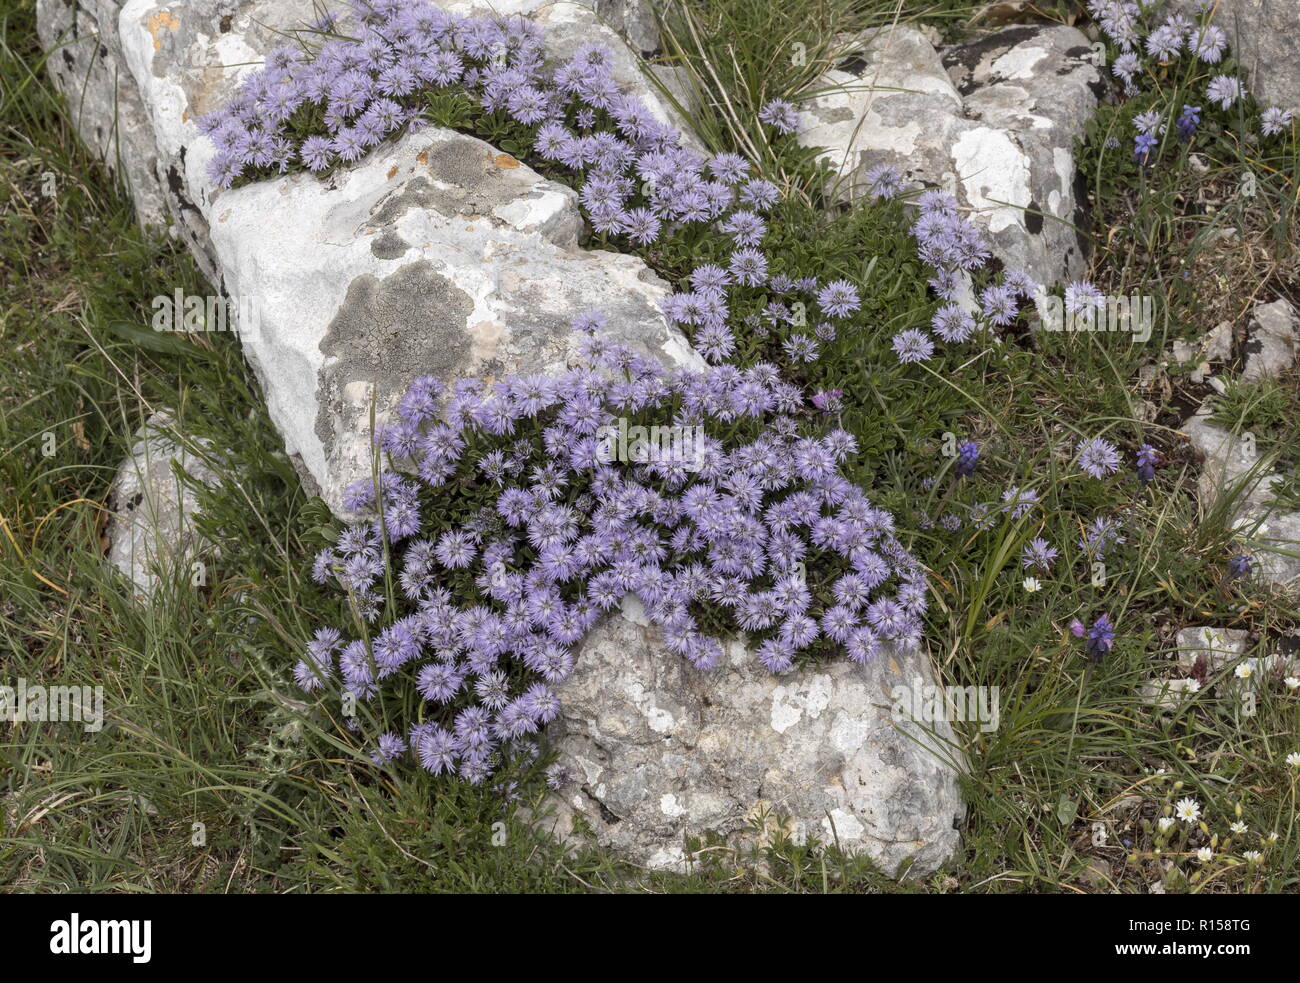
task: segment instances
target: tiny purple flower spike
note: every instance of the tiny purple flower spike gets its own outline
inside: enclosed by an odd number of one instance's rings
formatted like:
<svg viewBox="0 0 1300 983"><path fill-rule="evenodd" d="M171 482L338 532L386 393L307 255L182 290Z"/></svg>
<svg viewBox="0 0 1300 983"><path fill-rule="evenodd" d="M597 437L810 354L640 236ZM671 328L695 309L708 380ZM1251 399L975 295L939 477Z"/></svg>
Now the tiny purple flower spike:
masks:
<svg viewBox="0 0 1300 983"><path fill-rule="evenodd" d="M958 453L954 469L957 478L964 478L972 474L976 467L979 459L979 445L975 442L969 441L961 444L958 449Z"/></svg>
<svg viewBox="0 0 1300 983"><path fill-rule="evenodd" d="M1088 630L1085 645L1085 651L1088 657L1095 661L1099 661L1108 652L1113 648L1115 636L1114 626L1107 615L1101 614Z"/></svg>
<svg viewBox="0 0 1300 983"><path fill-rule="evenodd" d="M1134 157L1136 162L1144 166L1150 163L1151 155L1159 142L1156 136L1148 133L1139 133L1135 139Z"/></svg>
<svg viewBox="0 0 1300 983"><path fill-rule="evenodd" d="M1076 618L1071 621L1070 628L1071 633L1077 638L1081 638L1084 636L1086 629L1082 621Z"/></svg>
<svg viewBox="0 0 1300 983"><path fill-rule="evenodd" d="M1201 121L1201 106L1184 105L1183 110L1176 123L1177 135L1182 142L1189 142L1194 136Z"/></svg>
<svg viewBox="0 0 1300 983"><path fill-rule="evenodd" d="M1140 481L1145 484L1153 480L1155 476L1155 467L1158 460L1158 454L1151 445L1143 443L1136 454L1136 461L1137 473Z"/></svg>
<svg viewBox="0 0 1300 983"><path fill-rule="evenodd" d="M1228 563L1229 573L1229 579L1238 579L1246 577L1251 573L1253 568L1252 559L1248 554L1241 554L1230 559Z"/></svg>

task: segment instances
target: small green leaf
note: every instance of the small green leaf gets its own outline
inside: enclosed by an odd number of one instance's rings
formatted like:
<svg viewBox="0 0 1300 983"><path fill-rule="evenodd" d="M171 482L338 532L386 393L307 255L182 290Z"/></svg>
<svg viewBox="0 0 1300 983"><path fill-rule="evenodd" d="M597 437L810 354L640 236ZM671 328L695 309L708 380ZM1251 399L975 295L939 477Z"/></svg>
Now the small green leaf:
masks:
<svg viewBox="0 0 1300 983"><path fill-rule="evenodd" d="M139 347L163 354L188 356L197 355L207 356L208 352L183 339L180 335L169 332L160 332L127 322L118 321L107 324L108 331L121 339Z"/></svg>
<svg viewBox="0 0 1300 983"><path fill-rule="evenodd" d="M1062 826L1068 826L1073 820L1077 812L1078 803L1063 792L1058 802L1056 810L1057 817Z"/></svg>

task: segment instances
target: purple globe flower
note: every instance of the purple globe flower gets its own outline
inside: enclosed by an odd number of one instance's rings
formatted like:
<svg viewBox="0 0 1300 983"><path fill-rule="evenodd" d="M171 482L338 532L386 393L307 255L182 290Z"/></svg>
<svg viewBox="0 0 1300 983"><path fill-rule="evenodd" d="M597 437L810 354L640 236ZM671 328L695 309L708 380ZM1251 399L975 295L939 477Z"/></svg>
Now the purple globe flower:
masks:
<svg viewBox="0 0 1300 983"><path fill-rule="evenodd" d="M1119 452L1115 446L1102 438L1096 438L1080 442L1078 448L1078 463L1082 470L1097 479L1102 479L1118 471L1121 460Z"/></svg>
<svg viewBox="0 0 1300 983"><path fill-rule="evenodd" d="M793 105L786 101L777 99L769 102L759 111L759 119L763 122L774 127L782 135L793 133L798 127L798 117Z"/></svg>
<svg viewBox="0 0 1300 983"><path fill-rule="evenodd" d="M1022 552L1022 564L1025 569L1037 569L1044 572L1049 571L1060 552L1041 537L1036 537L1026 544Z"/></svg>

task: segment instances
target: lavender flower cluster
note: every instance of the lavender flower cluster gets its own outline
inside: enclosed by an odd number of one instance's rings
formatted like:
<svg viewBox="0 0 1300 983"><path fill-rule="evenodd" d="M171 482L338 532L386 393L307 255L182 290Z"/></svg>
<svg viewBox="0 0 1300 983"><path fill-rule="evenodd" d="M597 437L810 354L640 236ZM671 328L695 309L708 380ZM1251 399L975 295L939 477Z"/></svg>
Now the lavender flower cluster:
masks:
<svg viewBox="0 0 1300 983"><path fill-rule="evenodd" d="M405 736L386 734L375 754L386 761L410 744L424 768L482 782L503 750L537 731L560 711L554 688L574 668L575 648L600 617L634 593L671 650L702 670L718 665L724 644L700 623L711 612L730 633L748 633L759 661L773 673L786 672L821 639L860 663L872 660L885 643L905 647L918 645L927 596L923 569L894 536L893 519L841 475L839 465L856 450L855 438L838 428L822 436L801 436L792 414L803 398L771 365L671 371L601 337L602 317L592 314L578 320L576 367L559 377L508 377L487 394L477 380L461 380L448 394L433 378L419 378L400 402L396 421L381 431L382 448L408 469L350 487L345 507L371 512L316 558L315 578L344 587L367 625L384 620L385 541L393 557L402 596L377 634L346 642L335 629L321 629L294 673L309 692L335 679L358 700L371 700L384 680L400 672L412 674L425 701L455 710L450 724L420 723ZM730 447L706 437L696 461L650 452L644 462L606 462L600 452L600 428L633 414L720 430L748 426L754 435ZM421 495L469 485L486 488L493 502L435 538L422 538Z"/></svg>
<svg viewBox="0 0 1300 983"><path fill-rule="evenodd" d="M836 338L836 322L861 309L854 285L841 279L827 283L773 273L761 245L767 230L764 216L780 197L776 185L752 175L749 163L737 153L720 153L707 158L683 146L677 129L656 119L640 99L621 93L612 73L612 53L602 45L582 45L571 59L553 70L545 61L540 28L523 18L455 17L421 0L353 0L352 9L361 26L356 39L329 39L311 61L301 51L282 47L271 54L264 69L246 78L237 97L200 122L219 150L209 166L212 179L223 188L242 178L301 165L315 171L354 161L396 129L422 118L418 98L430 88L451 89L471 95L485 110L503 112L516 123L530 128L536 156L581 175L579 197L594 231L644 248L679 228L710 223L733 243L725 263L700 265L690 277L690 289L667 299L663 309L669 319L690 331L694 345L709 361L722 362L735 352L736 340L729 323L729 292L765 290L774 295L750 327L789 326L783 349L794 361L816 360L820 343ZM297 139L294 121L302 117L306 133L323 125L329 132ZM820 315L814 330L798 331L810 306ZM776 124L788 123L789 110L772 117Z"/></svg>
<svg viewBox="0 0 1300 983"><path fill-rule="evenodd" d="M308 692L337 684L355 700L372 701L390 676L412 676L422 698L446 711L407 730L379 735L372 757L387 762L410 750L427 770L480 782L560 711L554 688L573 669L576 646L604 613L636 594L670 650L704 670L719 664L723 637L745 632L762 664L774 674L790 670L801 656L840 650L859 663L872 660L882 645L917 646L927 594L923 569L895 537L892 515L874 505L838 471L857 443L845 430L803 436L794 416L803 396L770 365L670 371L602 338L603 317L593 313L576 322L578 367L559 377L512 377L487 392L477 380L461 380L448 391L431 377L415 380L379 443L398 469L349 488L343 506L363 517L316 557L312 576L346 591L360 637L348 641L334 627L318 630L294 674ZM734 352L728 299L735 291L769 291L763 322L799 326L810 304L820 316L813 334L794 333L784 342L787 355L806 362L862 304L852 283L773 275L760 247L778 190L733 153L704 158L682 147L678 134L617 89L608 50L590 44L554 71L544 63L538 28L523 19L456 18L420 0L355 0L356 38L325 41L314 61L291 49L278 49L231 103L202 122L218 148L211 175L221 185L300 163L315 171L355 160L390 132L420 118L417 96L428 87L454 87L531 128L537 155L582 174L580 197L595 229L646 246L672 227L712 221L735 245L727 262L697 266L687 289L664 300L665 315L691 330L695 345L716 363ZM708 437L695 462L652 454L648 460L618 465L599 453L599 429L631 416L740 435L728 445ZM427 539L429 496L470 486L488 500L456 527ZM772 124L789 125L790 112L778 112Z"/></svg>
<svg viewBox="0 0 1300 983"><path fill-rule="evenodd" d="M960 212L955 198L946 192L931 190L922 193L916 200L919 214L911 228L920 256L936 273L928 282L943 303L931 317L932 333L919 329L907 329L894 336L891 343L901 363L927 362L935 353L934 335L946 343L963 343L980 331L1007 326L1017 319L1021 300L1031 299L1040 288L1023 270L1010 270L1003 274L1000 282L987 286L981 291L976 312L962 296L969 286L969 273L984 265L991 253L983 233ZM873 187L894 187L896 175L877 172Z"/></svg>
<svg viewBox="0 0 1300 983"><path fill-rule="evenodd" d="M780 327L784 354L794 362L816 361L820 345L836 339L836 321L852 316L861 306L855 287L845 279L827 283L775 273L760 245L767 231L765 214L780 198L776 186L751 174L748 161L733 152L704 157L684 147L676 129L656 119L640 99L622 93L612 73L612 52L598 44L585 45L557 69L546 63L541 28L524 18L457 17L421 0L351 0L355 37L330 37L311 58L305 48L281 47L270 53L265 68L248 76L232 101L199 122L218 150L208 168L217 186L302 165L315 172L355 161L397 129L423 119L421 102L431 90L454 90L532 130L533 150L540 158L581 175L580 199L594 230L643 248L677 228L707 222L733 241L726 263L700 265L691 275L689 288L666 300L664 314L689 332L696 348L711 362L721 363L736 353L730 294L766 291L762 313L746 315L745 324L761 333ZM982 326L959 300L969 277L991 255L987 242L948 194L930 190L918 198L920 214L912 230L924 260L937 270L931 284L945 303L933 316L933 332L945 343L965 342ZM1016 320L1020 300L1030 298L1037 287L1024 272L1012 271L980 294L978 313L983 326L1002 327ZM910 328L892 338L900 362L926 361L934 355L934 338L927 332ZM879 164L868 175L871 192L884 199L898 195L904 184L894 168ZM786 136L798 125L794 107L778 100L765 107L759 118ZM339 30L344 22L330 14L312 27L323 32ZM810 306L817 316L813 328L803 329Z"/></svg>
<svg viewBox="0 0 1300 983"><path fill-rule="evenodd" d="M442 90L468 94L487 112L499 111L522 126L537 127L536 148L543 157L589 172L592 179L585 198L596 227L649 241L664 218L698 221L716 218L732 201L747 169L735 155L714 162L715 181L690 181L678 169L679 136L672 127L655 119L640 99L623 94L612 73L612 52L597 44L581 45L571 59L555 70L546 63L541 27L523 17L455 16L424 0L350 0L351 19L328 13L311 27L329 38L317 47L284 45L271 52L263 69L249 74L232 100L199 122L217 149L209 174L218 186L301 165L318 172L357 160L397 129L424 120L423 104L430 94ZM633 164L648 156L659 173L675 177L659 188L647 213L632 216L619 207L632 196L635 184L626 177ZM767 200L776 189L740 188L750 200ZM592 132L603 120L612 122L614 131ZM699 178L699 164L684 169Z"/></svg>
<svg viewBox="0 0 1300 983"><path fill-rule="evenodd" d="M1178 10L1168 14L1160 24L1144 32L1143 6L1131 0L1088 0L1089 13L1120 51L1111 64L1112 74L1124 83L1125 94L1131 97L1140 93L1138 79L1152 67L1143 64L1142 51L1158 63L1167 64L1187 55L1207 65L1218 65L1227 54L1228 40L1226 32L1212 21L1218 5L1214 0L1202 0L1199 21ZM1137 115L1133 122L1138 132L1135 138L1134 157L1139 163L1145 165L1151 162L1166 129L1163 114L1154 110ZM1238 77L1219 73L1209 81L1205 94L1210 102L1225 111L1248 95L1246 88ZM1277 107L1266 107L1260 115L1259 126L1262 135L1270 137L1289 131L1294 121L1294 111ZM1176 124L1177 137L1184 143L1192 139L1201 120L1201 106L1184 105Z"/></svg>

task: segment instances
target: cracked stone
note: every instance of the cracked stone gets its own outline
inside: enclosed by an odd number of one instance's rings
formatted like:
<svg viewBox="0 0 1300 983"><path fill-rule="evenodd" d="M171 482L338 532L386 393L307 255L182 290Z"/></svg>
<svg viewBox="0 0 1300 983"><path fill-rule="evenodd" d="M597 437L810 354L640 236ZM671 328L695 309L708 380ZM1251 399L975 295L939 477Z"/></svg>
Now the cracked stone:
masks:
<svg viewBox="0 0 1300 983"><path fill-rule="evenodd" d="M212 455L212 448L204 442L194 443L196 453L177 441L171 415L156 412L138 432L129 456L122 462L106 500L111 516L106 528L109 563L134 585L138 597L152 597L165 580L181 578L188 585L194 573L191 565L208 548L193 524L198 508L197 493L173 472L173 463L192 478L207 485L216 485L221 480L204 457Z"/></svg>
<svg viewBox="0 0 1300 983"><path fill-rule="evenodd" d="M1246 381L1256 382L1265 378L1277 378L1292 367L1300 350L1300 322L1294 309L1286 299L1279 299L1271 303L1256 306L1252 314L1248 335L1246 363L1241 377Z"/></svg>
<svg viewBox="0 0 1300 983"><path fill-rule="evenodd" d="M314 18L313 0L193 0L184 4L155 0L83 0L44 2L37 8L43 39L57 38L70 17L102 36L112 64L89 76L88 106L123 104L123 124L134 138L123 145L124 173L142 209L159 198L210 281L244 314L238 329L247 356L262 385L268 409L309 491L318 492L337 513L346 484L371 474L370 406L381 424L412 377L450 370L449 382L472 375L491 380L513 372L551 372L567 367L571 318L595 308L607 312L615 339L670 365L704 365L657 307L670 288L636 257L576 247L583 220L575 193L477 139L428 126L387 142L358 163L323 180L301 172L227 191L216 190L206 172L214 147L197 132L196 119L223 103L289 30ZM633 54L587 5L518 0L502 12L529 15L546 29L551 52L560 57L585 42L604 41L615 51L614 75L622 90L640 96L658 119L682 124L642 74ZM488 12L486 3L441 2L457 13ZM103 155L110 145L89 141Z"/></svg>
<svg viewBox="0 0 1300 983"><path fill-rule="evenodd" d="M791 676L772 677L739 642L729 646L723 665L711 673L698 672L681 659L668 658L635 601L630 601L583 642L574 673L557 689L564 709L547 734L552 746L579 781L583 795L553 795L552 830L574 842L574 818L581 814L601 844L651 868L686 869L685 837L714 833L731 842L754 842L754 816L764 816L759 839L781 828L799 843L811 836L866 855L891 874L910 861L912 874L930 873L951 856L959 843L956 826L964 814L951 747L952 730L945 721L930 726L892 718L894 687L933 681L927 655L896 652L864 667L840 660Z"/></svg>
<svg viewBox="0 0 1300 983"><path fill-rule="evenodd" d="M911 188L938 187L955 195L989 236L994 254L1009 268L1023 268L1045 285L1081 277L1085 267L1084 242L1074 228L1085 223L1076 189L1074 147L1095 110L1100 81L1085 35L1072 28L1059 26L1017 26L938 52L924 34L910 27L897 26L862 37L857 54L818 80L812 88L826 92L801 104L799 142L821 149L820 156L835 169L838 192L847 197L860 192L865 171L878 164L894 165Z"/></svg>

